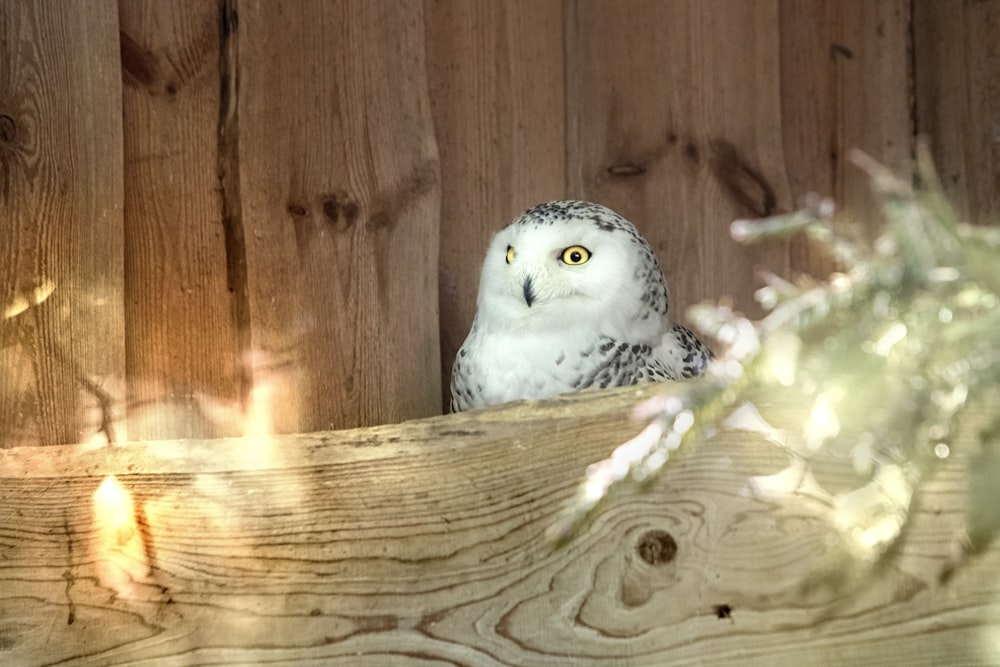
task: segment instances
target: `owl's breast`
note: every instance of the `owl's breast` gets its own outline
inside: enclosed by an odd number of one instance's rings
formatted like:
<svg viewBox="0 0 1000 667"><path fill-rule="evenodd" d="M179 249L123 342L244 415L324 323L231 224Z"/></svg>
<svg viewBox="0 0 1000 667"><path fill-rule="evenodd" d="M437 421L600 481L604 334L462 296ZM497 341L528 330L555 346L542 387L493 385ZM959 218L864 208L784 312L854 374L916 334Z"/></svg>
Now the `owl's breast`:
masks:
<svg viewBox="0 0 1000 667"><path fill-rule="evenodd" d="M596 338L591 334L589 341L575 332L552 333L548 332L486 332L474 329L461 348L455 360L452 378L452 408L459 411L521 399L538 399L583 388L587 378L591 377L598 362Z"/></svg>

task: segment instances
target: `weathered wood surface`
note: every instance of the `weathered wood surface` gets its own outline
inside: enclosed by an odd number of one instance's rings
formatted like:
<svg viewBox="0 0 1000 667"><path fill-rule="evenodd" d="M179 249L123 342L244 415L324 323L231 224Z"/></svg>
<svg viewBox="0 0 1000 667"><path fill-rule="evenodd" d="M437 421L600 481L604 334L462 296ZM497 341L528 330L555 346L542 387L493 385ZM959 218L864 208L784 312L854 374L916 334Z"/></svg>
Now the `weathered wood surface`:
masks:
<svg viewBox="0 0 1000 667"><path fill-rule="evenodd" d="M872 239L880 231L883 219L871 192L869 176L848 159L851 149L860 149L886 165L901 171L909 169L913 150L911 16L909 0L781 0L778 15L780 54L777 73L781 98L782 179L787 183L792 198L781 206L800 207L803 197L810 192L833 198L838 209ZM792 269L822 275L834 268L827 257L799 239L791 245Z"/></svg>
<svg viewBox="0 0 1000 667"><path fill-rule="evenodd" d="M625 416L639 391L629 389L354 431L211 441L157 442L96 449L77 446L0 451L0 662L6 665L242 664L452 665L664 665L773 664L984 665L1000 661L1000 550L995 546L942 581L961 533L967 443L960 443L920 493L907 536L874 579L851 594L820 588L803 594L802 582L827 553L826 507L807 494L765 500L748 491L748 477L781 471L788 460L776 447L745 436L725 433L677 458L650 491L621 491L586 532L562 550L553 550L544 537L589 463L607 456L614 445L637 430ZM673 559L649 547L666 542L665 533L677 543ZM764 415L781 426L788 409L771 408ZM96 490L112 474L121 490Z"/></svg>
<svg viewBox="0 0 1000 667"><path fill-rule="evenodd" d="M118 65L117 12L114 0L97 0L84 4L33 1L0 3L0 379L0 441L5 445L79 442L86 435L87 411L97 404L93 388L124 376L123 285L121 80Z"/></svg>
<svg viewBox="0 0 1000 667"><path fill-rule="evenodd" d="M428 79L442 174L441 192L439 293L442 371L445 406L450 398L451 364L470 327L475 313L478 280L483 257L492 235L524 209L541 202L563 198L566 193L564 22L562 0L518 0L514 2L496 2L492 0L426 0L425 9Z"/></svg>
<svg viewBox="0 0 1000 667"><path fill-rule="evenodd" d="M618 2L569 2L567 8L568 171L570 192L608 205L634 222L656 250L671 287L671 305L678 317L688 305L730 294L742 308L751 305L753 263L762 262L782 273L787 268L787 250L782 243L747 252L729 239L728 227L734 218L773 213L779 197L789 199L780 180L780 101L776 79L778 22L774 3L629 1L626 12Z"/></svg>
<svg viewBox="0 0 1000 667"><path fill-rule="evenodd" d="M728 233L731 220L793 210L810 191L834 198L874 229L880 218L872 216L866 175L845 160L849 148L861 148L893 167L906 167L912 142L907 41L909 17L905 0L873 3L860 0L731 3L724 0L701 2L632 1L626 5L612 0L567 4L568 175L570 193L607 203L637 223L659 254L678 306L731 295L738 307L753 312L754 271L759 265L786 275L790 267L823 275L827 262L800 244L774 243L746 248L734 244Z"/></svg>
<svg viewBox="0 0 1000 667"><path fill-rule="evenodd" d="M227 42L233 80L233 129L237 143L238 193L227 191L239 213L246 253L246 286L252 322L251 345L277 361L294 362L278 393L277 428L284 433L382 423L440 413L440 354L438 332L438 231L440 175L426 76L423 7L418 0L399 3L314 0L289 3L233 0Z"/></svg>
<svg viewBox="0 0 1000 667"><path fill-rule="evenodd" d="M937 0L915 0L913 17L916 106L916 131L927 137L944 187L963 215L978 223L1000 224L1000 2L989 2Z"/></svg>
<svg viewBox="0 0 1000 667"><path fill-rule="evenodd" d="M228 289L229 261L242 261L241 249L228 242L230 233L224 226L218 174L219 166L220 43L218 5L196 0L166 3L155 0L122 0L119 4L123 77L125 264L125 289L128 440L238 435L232 423L207 420L194 397L203 396L230 403L242 400L243 350L249 330L246 310L234 307L238 294Z"/></svg>
<svg viewBox="0 0 1000 667"><path fill-rule="evenodd" d="M675 313L702 299L732 298L736 308L754 313L755 268L824 273L830 264L800 241L745 248L728 239L731 219L795 207L808 190L834 196L842 209L870 213L867 178L844 159L855 145L896 167L908 160L915 131L929 134L946 187L974 220L996 219L998 212L997 51L1000 35L997 2L933 0L623 0L507 2L441 0L309 2L96 0L84 7L62 2L0 2L0 312L19 311L0 321L0 447L86 440L101 428L98 400L110 402L136 438L224 435L243 427L211 407L253 402L251 387L272 387L281 432L395 421L438 412L454 355L472 320L481 257L490 234L521 209L537 201L565 196L597 199L633 218L653 243L670 278Z"/></svg>

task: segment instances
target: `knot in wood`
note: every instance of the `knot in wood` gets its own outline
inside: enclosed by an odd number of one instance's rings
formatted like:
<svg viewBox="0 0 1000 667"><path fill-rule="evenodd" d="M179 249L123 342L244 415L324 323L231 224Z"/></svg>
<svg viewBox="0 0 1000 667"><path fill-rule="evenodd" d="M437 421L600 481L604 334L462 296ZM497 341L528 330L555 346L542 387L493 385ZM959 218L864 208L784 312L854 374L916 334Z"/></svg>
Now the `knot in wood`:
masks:
<svg viewBox="0 0 1000 667"><path fill-rule="evenodd" d="M625 163L613 165L607 168L607 172L613 176L626 177L632 177L641 175L646 172L646 168L640 164L632 163Z"/></svg>
<svg viewBox="0 0 1000 667"><path fill-rule="evenodd" d="M640 558L648 564L656 566L668 563L675 558L677 551L677 543L670 533L660 530L651 530L642 535L636 546L636 550Z"/></svg>
<svg viewBox="0 0 1000 667"><path fill-rule="evenodd" d="M684 155L686 159L692 163L697 164L700 159L700 151L698 145L691 140L684 145Z"/></svg>
<svg viewBox="0 0 1000 667"><path fill-rule="evenodd" d="M342 192L326 195L322 200L322 211L329 224L333 225L334 231L343 232L351 228L355 223L360 214L360 207L348 194Z"/></svg>
<svg viewBox="0 0 1000 667"><path fill-rule="evenodd" d="M16 125L14 121L10 116L4 115L0 115L0 141L6 142L8 143L13 142L16 134Z"/></svg>

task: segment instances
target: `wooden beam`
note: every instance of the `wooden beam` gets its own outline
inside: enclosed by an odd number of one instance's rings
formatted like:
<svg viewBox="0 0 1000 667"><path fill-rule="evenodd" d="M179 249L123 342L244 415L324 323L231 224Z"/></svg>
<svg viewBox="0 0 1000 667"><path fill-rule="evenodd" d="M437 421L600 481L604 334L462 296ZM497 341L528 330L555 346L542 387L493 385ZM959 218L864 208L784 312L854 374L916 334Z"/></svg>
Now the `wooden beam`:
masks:
<svg viewBox="0 0 1000 667"><path fill-rule="evenodd" d="M804 492L765 498L750 491L749 478L781 471L789 461L780 449L745 435L726 433L694 447L670 463L655 486L616 492L587 532L555 551L544 536L576 489L585 468L639 429L626 415L644 389L628 388L346 432L204 441L155 442L94 449L78 446L0 450L0 660L8 664L116 664L148 661L245 664L260 663L522 665L803 664L958 665L995 663L1000 657L1000 549L993 547L942 581L960 536L970 438L960 439L918 496L906 536L869 581L854 590L803 587L829 552L829 507ZM764 405L765 416L778 426L794 426L795 410ZM843 486L850 464L840 464L821 483Z"/></svg>

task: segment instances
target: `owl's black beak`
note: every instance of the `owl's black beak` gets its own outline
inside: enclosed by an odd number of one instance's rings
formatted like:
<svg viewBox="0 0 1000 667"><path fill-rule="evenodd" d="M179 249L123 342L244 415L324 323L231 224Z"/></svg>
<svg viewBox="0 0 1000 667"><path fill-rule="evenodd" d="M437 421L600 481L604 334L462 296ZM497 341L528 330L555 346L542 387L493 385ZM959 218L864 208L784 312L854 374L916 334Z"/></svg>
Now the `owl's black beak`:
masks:
<svg viewBox="0 0 1000 667"><path fill-rule="evenodd" d="M526 304L530 308L536 297L536 296L533 290L532 280L529 275L525 280L523 287L523 293Z"/></svg>

